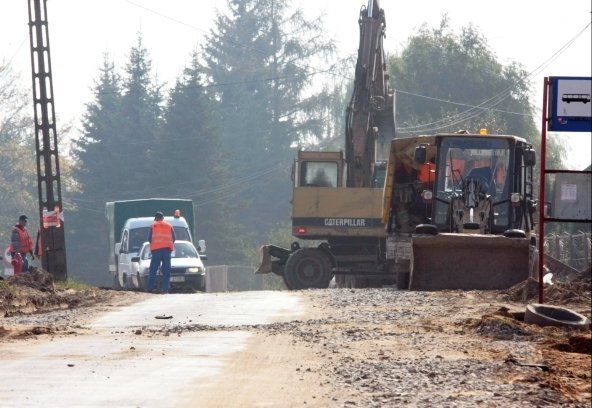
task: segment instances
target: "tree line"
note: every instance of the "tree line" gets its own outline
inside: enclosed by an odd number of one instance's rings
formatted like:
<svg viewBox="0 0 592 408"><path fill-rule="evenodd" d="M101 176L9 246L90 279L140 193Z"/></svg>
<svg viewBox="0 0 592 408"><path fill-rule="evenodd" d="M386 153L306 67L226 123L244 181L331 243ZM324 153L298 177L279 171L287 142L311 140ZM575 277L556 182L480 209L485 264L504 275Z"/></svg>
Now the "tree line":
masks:
<svg viewBox="0 0 592 408"><path fill-rule="evenodd" d="M354 58L337 59L334 41L325 37L322 18L307 20L300 9L292 8L289 0L227 0L227 14L219 14L212 29L201 45L189 53L185 69L170 88L158 81L150 54L139 33L124 67L117 67L106 53L93 87L94 95L81 119L80 135L68 146L69 156L60 158L66 218L66 236L69 275L94 284L110 284L107 264L107 228L103 205L108 201L155 197L192 198L196 206L197 238L207 240L209 264L256 264L258 247L265 242L290 243L291 164L298 148L342 149L344 144L344 115L353 79ZM400 54L388 54L387 65L391 86L397 90L396 117L399 137L486 127L490 133L516 134L538 143L528 74L519 63L500 64L483 36L471 24L454 34L445 15L437 28L422 27L410 37ZM10 88L9 64L0 65L0 97L6 91L14 94L0 114L0 193L7 198L0 220L3 226L0 236L4 243L19 212L37 213L35 164L30 105L22 90ZM353 10L351 25L356 30L357 11ZM556 159L560 161L562 149L555 145Z"/></svg>

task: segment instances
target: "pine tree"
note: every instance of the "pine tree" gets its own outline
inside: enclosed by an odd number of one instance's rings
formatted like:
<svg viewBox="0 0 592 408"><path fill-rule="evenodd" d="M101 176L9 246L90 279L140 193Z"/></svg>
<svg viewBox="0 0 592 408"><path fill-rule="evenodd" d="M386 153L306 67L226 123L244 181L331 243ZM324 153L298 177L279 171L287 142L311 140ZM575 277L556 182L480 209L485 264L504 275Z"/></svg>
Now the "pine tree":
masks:
<svg viewBox="0 0 592 408"><path fill-rule="evenodd" d="M2 211L0 215L0 242L10 243L10 233L20 214L27 214L31 220L30 229L34 232L38 225L39 204L37 194L36 163L34 141L34 131L32 115L32 100L29 94L18 86L19 78L8 63L0 61L0 98L2 105L0 112L0 197L2 197ZM4 252L5 246L0 249L0 255Z"/></svg>
<svg viewBox="0 0 592 408"><path fill-rule="evenodd" d="M70 233L67 237L69 262L69 269L77 272L89 282L97 284L111 284L107 268L108 253L114 248L107 248L107 223L105 217L105 203L109 201L155 197L162 195L158 181L162 170L153 158L158 157L157 143L162 121L162 99L159 86L151 80L151 63L139 35L137 45L131 48L130 57L122 78L106 55L95 88L95 100L89 103L83 119L83 135L75 144L73 151L78 171L77 178L81 192L71 197L75 207L67 223Z"/></svg>
<svg viewBox="0 0 592 408"><path fill-rule="evenodd" d="M275 225L289 218L289 201L291 196L290 167L295 153L294 147L310 135L322 138L321 97L309 87L313 82L314 69L333 51L334 45L323 36L321 19L307 21L300 10L291 11L287 0L228 0L229 15L219 15L215 28L208 37L203 50L207 79L214 92L220 123L225 160L231 170L228 183L236 183L235 195L231 198L239 205L233 219L235 224L247 226L252 235L245 241L245 247L252 245Z"/></svg>
<svg viewBox="0 0 592 408"><path fill-rule="evenodd" d="M203 85L203 76L198 60L198 53L193 51L190 62L170 93L164 117L164 124L159 144L163 166L166 170L162 173L168 180L161 180L167 197L189 198L194 201L197 235L196 240L203 239L207 241L208 263L213 264L231 263L238 259L236 237L226 217L232 207L227 198L232 191L224 183L228 170L225 166L220 144L220 134L216 126L216 118L213 111L214 103Z"/></svg>

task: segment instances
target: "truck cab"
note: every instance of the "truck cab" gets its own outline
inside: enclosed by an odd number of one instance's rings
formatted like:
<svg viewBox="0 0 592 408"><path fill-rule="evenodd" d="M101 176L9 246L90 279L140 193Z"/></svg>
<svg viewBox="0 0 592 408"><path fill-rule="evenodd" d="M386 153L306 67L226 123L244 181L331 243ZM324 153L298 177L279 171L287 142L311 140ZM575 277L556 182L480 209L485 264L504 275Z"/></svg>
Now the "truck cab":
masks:
<svg viewBox="0 0 592 408"><path fill-rule="evenodd" d="M139 217L126 220L121 235L120 240L115 245L114 252L117 268L114 279L114 287L119 288L126 288L128 285L128 280L134 274L138 273L138 266L137 262L132 262L132 258L137 257L144 243L148 241L148 237L151 226L154 221L154 217ZM185 218L181 217L166 216L165 221L171 224L174 228L176 239L193 242L189 226Z"/></svg>

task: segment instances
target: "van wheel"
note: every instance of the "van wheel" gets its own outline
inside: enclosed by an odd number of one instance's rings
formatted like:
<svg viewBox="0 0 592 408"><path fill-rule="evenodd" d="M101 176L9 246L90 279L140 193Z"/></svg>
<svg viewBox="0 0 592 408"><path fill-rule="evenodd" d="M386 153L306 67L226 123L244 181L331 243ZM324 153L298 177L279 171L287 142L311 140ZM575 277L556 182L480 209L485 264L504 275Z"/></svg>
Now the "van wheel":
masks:
<svg viewBox="0 0 592 408"><path fill-rule="evenodd" d="M142 281L141 277L140 276L139 271L136 275L137 283L137 289L140 291L146 291L146 288Z"/></svg>
<svg viewBox="0 0 592 408"><path fill-rule="evenodd" d="M114 275L114 278L113 289L117 290L121 290L122 288L121 283L120 285L118 273L117 271Z"/></svg>

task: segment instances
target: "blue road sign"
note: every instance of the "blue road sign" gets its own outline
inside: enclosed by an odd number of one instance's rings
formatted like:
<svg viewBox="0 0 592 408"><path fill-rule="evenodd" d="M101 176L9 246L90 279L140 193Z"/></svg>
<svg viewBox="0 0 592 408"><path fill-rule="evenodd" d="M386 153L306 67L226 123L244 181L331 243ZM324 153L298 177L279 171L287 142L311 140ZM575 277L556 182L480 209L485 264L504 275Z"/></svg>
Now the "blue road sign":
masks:
<svg viewBox="0 0 592 408"><path fill-rule="evenodd" d="M550 77L550 94L548 118L548 130L559 132L592 132L592 104L591 100L592 92L592 77Z"/></svg>

